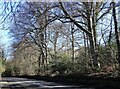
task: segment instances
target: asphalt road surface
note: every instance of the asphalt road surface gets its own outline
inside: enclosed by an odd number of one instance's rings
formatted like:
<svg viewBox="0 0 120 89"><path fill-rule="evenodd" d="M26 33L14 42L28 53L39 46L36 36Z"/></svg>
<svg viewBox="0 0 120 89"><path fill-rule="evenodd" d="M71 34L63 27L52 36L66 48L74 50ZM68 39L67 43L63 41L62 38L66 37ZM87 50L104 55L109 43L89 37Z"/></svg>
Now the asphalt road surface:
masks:
<svg viewBox="0 0 120 89"><path fill-rule="evenodd" d="M91 88L81 85L81 86L67 85L63 85L58 83L50 82L43 81L31 79L21 78L9 77L4 78L0 79L0 88L3 89L93 89L95 88Z"/></svg>

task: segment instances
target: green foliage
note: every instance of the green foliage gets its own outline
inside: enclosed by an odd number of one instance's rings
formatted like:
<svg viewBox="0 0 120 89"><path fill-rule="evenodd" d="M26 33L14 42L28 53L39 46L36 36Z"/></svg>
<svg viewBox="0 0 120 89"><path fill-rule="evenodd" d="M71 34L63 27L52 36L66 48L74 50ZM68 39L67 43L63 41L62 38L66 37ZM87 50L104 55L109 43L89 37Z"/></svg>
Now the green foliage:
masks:
<svg viewBox="0 0 120 89"><path fill-rule="evenodd" d="M52 57L57 59L53 59L55 60L51 62L52 73L64 74L70 70L72 65L72 61L71 63L69 56L65 54L60 54L58 55L54 55L54 57Z"/></svg>
<svg viewBox="0 0 120 89"><path fill-rule="evenodd" d="M117 61L116 58L116 45L114 44L113 43L112 48L108 46L104 47L105 46L100 46L98 55L99 61L101 65L101 67L108 66L112 65L113 64Z"/></svg>
<svg viewBox="0 0 120 89"><path fill-rule="evenodd" d="M1 74L4 76L11 76L12 74L12 68L6 68L4 72Z"/></svg>
<svg viewBox="0 0 120 89"><path fill-rule="evenodd" d="M3 61L0 61L0 73L3 73L5 70L5 65L3 65Z"/></svg>
<svg viewBox="0 0 120 89"><path fill-rule="evenodd" d="M5 67L5 70L2 75L5 76L16 76L20 74L20 70L18 66L17 68L17 66L8 64L9 63L8 61Z"/></svg>
<svg viewBox="0 0 120 89"><path fill-rule="evenodd" d="M20 70L19 67L15 66L11 69L13 70L13 75L17 75L16 76L20 74Z"/></svg>

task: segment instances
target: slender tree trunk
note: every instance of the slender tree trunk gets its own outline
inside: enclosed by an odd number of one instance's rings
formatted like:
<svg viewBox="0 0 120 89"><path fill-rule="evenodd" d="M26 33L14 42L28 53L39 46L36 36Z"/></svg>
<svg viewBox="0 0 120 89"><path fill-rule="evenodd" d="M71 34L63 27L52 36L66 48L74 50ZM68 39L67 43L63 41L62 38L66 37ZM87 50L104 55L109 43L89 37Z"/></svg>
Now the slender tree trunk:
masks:
<svg viewBox="0 0 120 89"><path fill-rule="evenodd" d="M58 31L55 32L54 45L54 54L57 54L57 41L59 33Z"/></svg>
<svg viewBox="0 0 120 89"><path fill-rule="evenodd" d="M112 25L112 17L111 19L110 26L110 30L109 34L108 43L109 47L111 45L112 33L112 28L113 30Z"/></svg>
<svg viewBox="0 0 120 89"><path fill-rule="evenodd" d="M96 20L97 16L95 16L94 12L95 14L94 9L92 13L93 13L93 16L91 18L92 22L91 20L93 32L94 38L94 44L96 48L97 45L97 41L96 28Z"/></svg>
<svg viewBox="0 0 120 89"><path fill-rule="evenodd" d="M117 46L118 56L117 58L119 63L120 66L120 33L118 27L117 18L116 20L116 15L115 2L110 3L112 4L113 8L113 17L114 21L115 33Z"/></svg>
<svg viewBox="0 0 120 89"><path fill-rule="evenodd" d="M74 26L75 25L71 24L71 29L72 41L72 61L74 64L75 59L74 61Z"/></svg>
<svg viewBox="0 0 120 89"><path fill-rule="evenodd" d="M45 44L44 33L40 32L42 33L39 33L39 37L38 35L39 39L38 42L39 40L39 50L40 48L38 59L38 74L40 74L41 64L44 70L45 68L45 60L46 62L44 50L45 50L45 45L44 47Z"/></svg>
<svg viewBox="0 0 120 89"><path fill-rule="evenodd" d="M47 57L48 55L47 52L48 54L47 49L47 33L45 29L45 58L46 64L47 66L48 62Z"/></svg>
<svg viewBox="0 0 120 89"><path fill-rule="evenodd" d="M48 54L47 49L47 27L45 27L45 55L46 67L48 63L47 55L48 56L47 52ZM48 24L48 18L47 15L48 17L48 12L46 12L45 15L45 24ZM47 3L46 6L47 8Z"/></svg>
<svg viewBox="0 0 120 89"><path fill-rule="evenodd" d="M84 40L84 44L85 54L85 58L87 55L87 47L86 40L86 36L84 32L83 31Z"/></svg>
<svg viewBox="0 0 120 89"><path fill-rule="evenodd" d="M38 66L37 75L41 74L40 73L41 63L41 52L38 57Z"/></svg>
<svg viewBox="0 0 120 89"><path fill-rule="evenodd" d="M39 75L41 71L40 70L42 65L44 70L45 66L45 56L42 48L40 48L40 52L38 58L38 75Z"/></svg>
<svg viewBox="0 0 120 89"><path fill-rule="evenodd" d="M94 31L92 25L93 27L92 22L93 24L92 20L91 15L88 19L88 30L92 33L89 35L90 47L90 53L92 58L92 62L93 68L97 68L98 66L98 62L96 52L96 47L95 38L96 38L94 34Z"/></svg>

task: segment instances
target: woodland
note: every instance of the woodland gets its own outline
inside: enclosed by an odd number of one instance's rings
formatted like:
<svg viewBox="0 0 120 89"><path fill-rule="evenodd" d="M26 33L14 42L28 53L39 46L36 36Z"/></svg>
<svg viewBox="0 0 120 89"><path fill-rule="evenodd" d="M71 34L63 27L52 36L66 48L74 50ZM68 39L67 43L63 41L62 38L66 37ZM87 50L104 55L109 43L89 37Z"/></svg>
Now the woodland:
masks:
<svg viewBox="0 0 120 89"><path fill-rule="evenodd" d="M1 58L0 71L3 76L52 76L50 77L59 76L69 76L69 79L74 77L78 78L79 76L102 77L106 78L107 77L120 77L120 2L60 2L62 1L56 2L20 2L2 2L0 6L2 8L0 12L1 20L1 25L3 25L3 29L9 31L8 35L12 38L10 47L11 49L6 51L11 53L8 58L5 51L1 43L1 47L0 60Z"/></svg>

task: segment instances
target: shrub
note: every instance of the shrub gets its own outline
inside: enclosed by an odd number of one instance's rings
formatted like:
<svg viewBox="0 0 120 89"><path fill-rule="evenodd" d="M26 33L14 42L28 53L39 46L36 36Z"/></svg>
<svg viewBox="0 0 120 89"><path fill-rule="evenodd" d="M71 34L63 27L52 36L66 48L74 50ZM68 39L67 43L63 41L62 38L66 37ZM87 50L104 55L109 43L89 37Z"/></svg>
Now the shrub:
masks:
<svg viewBox="0 0 120 89"><path fill-rule="evenodd" d="M56 56L52 58L56 58L52 60L54 61L51 62L52 73L63 74L65 74L69 69L70 71L71 63L69 56L65 54L61 54L57 55L53 55Z"/></svg>

